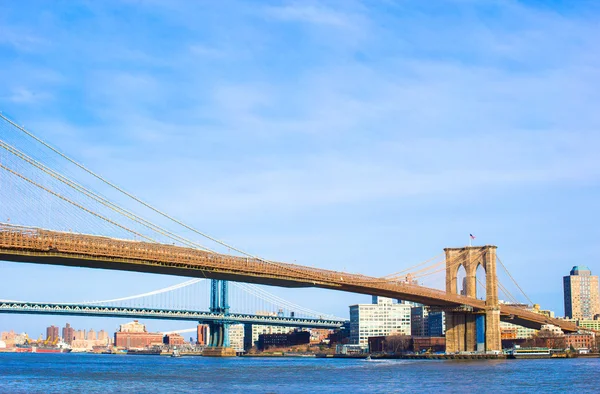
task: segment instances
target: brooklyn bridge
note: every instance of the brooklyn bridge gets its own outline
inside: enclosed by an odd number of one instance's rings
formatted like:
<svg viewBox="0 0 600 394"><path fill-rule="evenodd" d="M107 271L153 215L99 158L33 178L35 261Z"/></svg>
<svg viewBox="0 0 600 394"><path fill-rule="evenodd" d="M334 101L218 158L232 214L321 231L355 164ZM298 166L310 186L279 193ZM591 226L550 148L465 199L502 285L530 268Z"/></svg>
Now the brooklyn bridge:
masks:
<svg viewBox="0 0 600 394"><path fill-rule="evenodd" d="M386 297L423 304L446 312L447 352L484 350L501 351L500 320L528 327L538 329L544 324L552 324L569 333L579 329L572 323L535 312L526 305L501 300L500 291L508 301L513 298L499 278L498 265L505 269L497 254L497 247L492 245L446 248L440 261L425 263L382 277L323 269L261 258L208 235L154 207L95 173L3 115L0 115L0 216L0 260L19 263L29 263L139 272L197 278L214 279L210 310L213 316L188 315L190 320L212 321L215 327L253 317L230 314L227 296L227 282L299 288L311 287ZM340 324L334 318L313 318L308 321L297 321L297 325L333 327ZM436 273L444 276L443 288L426 287L420 279ZM7 304L0 312L35 313L36 308L23 308L24 303ZM225 251L217 251L190 239L200 236ZM108 198L108 194L125 198L131 203L126 207L115 198ZM149 220L141 211L161 219ZM465 273L461 289L460 270ZM99 189L89 187L92 179ZM477 272L483 268L483 278L478 277ZM477 332L484 332L484 338L479 338ZM483 289L484 297L478 293L478 288ZM224 344L222 339L214 343ZM41 314L44 308L37 308Z"/></svg>

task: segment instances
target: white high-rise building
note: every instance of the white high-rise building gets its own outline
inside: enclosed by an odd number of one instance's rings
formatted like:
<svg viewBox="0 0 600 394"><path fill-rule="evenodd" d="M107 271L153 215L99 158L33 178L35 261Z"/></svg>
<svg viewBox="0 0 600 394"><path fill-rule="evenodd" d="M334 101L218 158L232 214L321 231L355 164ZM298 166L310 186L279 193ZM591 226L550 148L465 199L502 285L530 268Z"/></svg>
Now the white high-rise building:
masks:
<svg viewBox="0 0 600 394"><path fill-rule="evenodd" d="M385 336L393 334L398 334L411 335L411 306L406 304L398 303L393 299L381 297L373 297L373 304L360 304L350 306L350 340L352 344L357 344L363 347L368 347L368 337L381 336Z"/></svg>
<svg viewBox="0 0 600 394"><path fill-rule="evenodd" d="M584 266L574 266L569 275L563 278L564 288L564 294L565 316L569 318L580 319L593 319L600 314L599 277L592 275L588 267Z"/></svg>
<svg viewBox="0 0 600 394"><path fill-rule="evenodd" d="M297 328L292 326L270 326L266 325L246 324L244 330L244 347L246 351L253 347L257 345L259 335L264 334L286 334L293 330ZM259 316L277 316L277 313L271 312L257 311L255 314Z"/></svg>
<svg viewBox="0 0 600 394"><path fill-rule="evenodd" d="M228 333L229 331L229 337L230 347L234 348L238 352L244 352L244 324L234 324L229 326Z"/></svg>

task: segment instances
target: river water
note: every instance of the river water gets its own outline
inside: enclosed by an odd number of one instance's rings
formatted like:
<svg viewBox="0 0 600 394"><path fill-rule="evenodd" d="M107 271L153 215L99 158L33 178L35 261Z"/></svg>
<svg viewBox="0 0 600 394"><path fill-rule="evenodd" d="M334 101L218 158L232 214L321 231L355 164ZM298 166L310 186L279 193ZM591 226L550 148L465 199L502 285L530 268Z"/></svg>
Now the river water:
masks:
<svg viewBox="0 0 600 394"><path fill-rule="evenodd" d="M448 392L465 393L508 392L515 393L538 392L600 392L600 359L508 360L459 361L407 360L375 360L371 361L342 359L288 358L218 358L188 357L177 358L153 356L70 354L26 354L0 353L0 393L63 393L67 392L116 393L177 393L196 392L209 393L248 392L271 393L338 392L350 393L357 392L389 393L394 392Z"/></svg>

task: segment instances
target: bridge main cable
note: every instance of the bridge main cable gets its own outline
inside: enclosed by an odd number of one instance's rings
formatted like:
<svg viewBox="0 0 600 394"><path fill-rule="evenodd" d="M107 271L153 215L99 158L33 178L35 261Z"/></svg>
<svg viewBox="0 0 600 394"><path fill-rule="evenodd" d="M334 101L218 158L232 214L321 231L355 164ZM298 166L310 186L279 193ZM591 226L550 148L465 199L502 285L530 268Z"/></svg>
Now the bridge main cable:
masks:
<svg viewBox="0 0 600 394"><path fill-rule="evenodd" d="M117 205L78 183L73 181L61 174L51 169L8 144L0 140L0 147L17 157L77 191L109 208L114 211L150 229L176 241L189 246L194 247L214 253L216 252L201 245L173 233L138 216L132 212Z"/></svg>
<svg viewBox="0 0 600 394"><path fill-rule="evenodd" d="M75 202L64 196L45 187L17 172L7 167L0 163L0 168L5 170L14 175L51 194L60 199L82 210L107 222L133 234L136 235L153 243L158 243L158 241L144 235L126 227L116 222L85 207Z"/></svg>
<svg viewBox="0 0 600 394"><path fill-rule="evenodd" d="M154 212L195 233L204 237L220 245L228 248L248 257L254 258L267 264L271 264L284 269L291 270L291 268L281 264L259 257L211 236L192 227L158 209L142 200L115 184L71 158L25 129L8 118L4 114L0 113L0 117L13 126L28 136L52 151L53 152L82 170L100 181L116 190Z"/></svg>

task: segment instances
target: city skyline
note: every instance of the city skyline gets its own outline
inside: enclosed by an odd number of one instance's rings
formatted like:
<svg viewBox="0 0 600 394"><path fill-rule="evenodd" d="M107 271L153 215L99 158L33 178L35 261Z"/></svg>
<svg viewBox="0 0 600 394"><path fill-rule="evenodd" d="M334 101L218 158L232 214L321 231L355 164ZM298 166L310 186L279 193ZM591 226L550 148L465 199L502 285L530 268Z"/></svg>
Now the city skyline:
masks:
<svg viewBox="0 0 600 394"><path fill-rule="evenodd" d="M58 329L57 333L58 337L62 338L63 340L66 339L64 333L65 332L64 328L68 326L72 329L74 333L83 332L86 337L89 332L94 332L96 335L100 332L111 332L105 328L98 329L93 327L87 328L78 328L77 326L73 326L70 322L74 319L67 319L67 322L61 325L57 323L51 324L42 328L39 334L33 332L21 331L17 330L12 327L4 326L0 326L0 332L13 332L16 334L26 334L33 339L37 339L40 335L44 339L48 339L49 328L53 327ZM129 321L132 319L126 319Z"/></svg>
<svg viewBox="0 0 600 394"><path fill-rule="evenodd" d="M591 320L598 316L598 311L600 311L600 301L598 298L598 293L600 289L593 289L594 286L598 284L598 277L591 274L589 269L584 266L574 266L570 272L570 276L563 277L563 293L564 307L562 311L546 310L541 311L553 317L556 316L565 318L586 319ZM568 313L567 301L571 296L571 290L567 290L568 279L575 275L582 275L581 272L592 280L591 285L587 284L587 291L592 293L592 298L588 302L588 308L591 308L591 312L584 316L579 311L575 315ZM63 316L25 315L35 321L56 321L54 320L64 321L63 326L68 325L72 321L84 320L89 321L100 320L104 322L113 320L117 326L121 326L123 322L131 320L130 318L115 318L93 317ZM181 330L181 326L185 326L186 331L192 329L189 322L164 321L157 321L150 319L146 319L143 323L152 327L159 326L166 326L174 324L178 326L177 328L149 330L155 332L167 332ZM7 328L0 325L0 332L5 331L14 331L17 333L24 333L31 334L26 330L20 330L12 327ZM373 296L370 303L364 303L363 305L379 304L378 297ZM349 321L352 319L352 308L360 305L350 305ZM421 314L425 313L420 319L427 318L427 312L420 311ZM579 291L572 296L578 299L580 296ZM86 332L86 329L79 329L74 330ZM41 330L39 336L44 336L44 332ZM579 282L576 282L576 288L579 289ZM259 311L255 314L262 314L266 312ZM414 306L411 313L415 312ZM528 328L526 332L532 332ZM418 306L416 309L423 309ZM533 306L539 309L539 306ZM50 325L54 326L55 322ZM13 315L5 315L9 317ZM412 316L413 321L415 316ZM104 328L100 331L105 331ZM65 330L61 328L62 332Z"/></svg>
<svg viewBox="0 0 600 394"><path fill-rule="evenodd" d="M156 5L102 2L76 6L10 3L2 4L3 37L0 41L0 58L6 66L0 73L0 110L44 139L144 199L207 232L266 258L380 276L408 267L440 253L444 247L466 245L469 233L477 236L476 242L499 245L498 253L532 300L563 315L562 277L569 268L580 263L599 273L594 246L600 232L594 220L598 215L599 180L597 92L588 81L595 80L597 33L595 6L559 4L549 7L534 1L488 4L446 2L434 9L423 2L399 5L382 2L367 9L361 2L315 3L267 2L261 6L179 3ZM0 262L0 269L9 280L4 285L2 298L65 302L130 295L184 281L174 277ZM281 297L306 300L306 307L322 306L324 312L343 315L349 304L367 303L369 297L316 290L274 289ZM47 318L0 315L0 326L10 321L23 328ZM157 327L190 328L179 322L151 322Z"/></svg>

